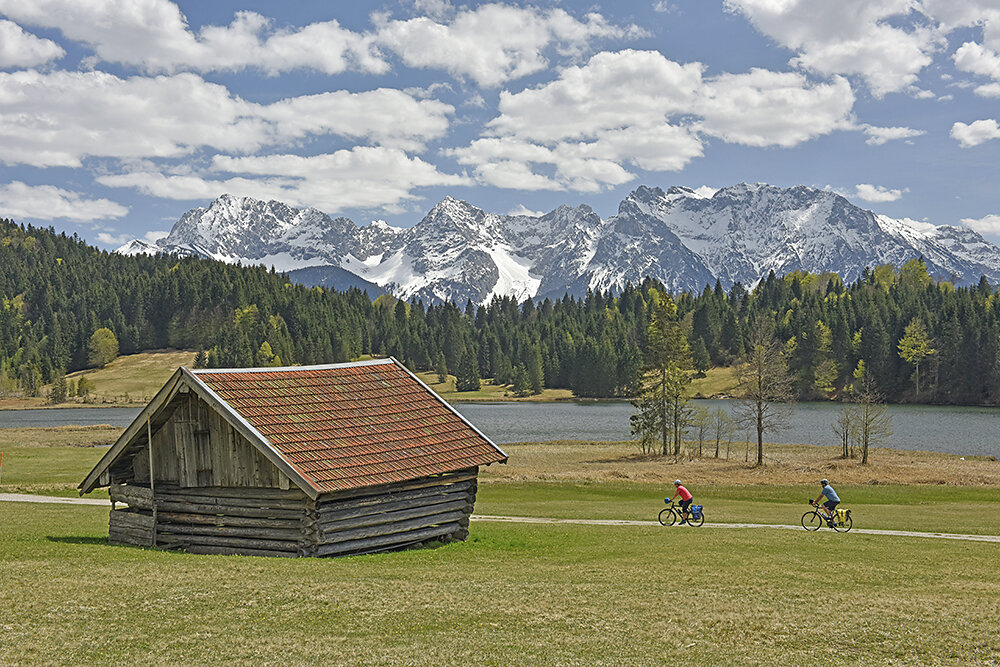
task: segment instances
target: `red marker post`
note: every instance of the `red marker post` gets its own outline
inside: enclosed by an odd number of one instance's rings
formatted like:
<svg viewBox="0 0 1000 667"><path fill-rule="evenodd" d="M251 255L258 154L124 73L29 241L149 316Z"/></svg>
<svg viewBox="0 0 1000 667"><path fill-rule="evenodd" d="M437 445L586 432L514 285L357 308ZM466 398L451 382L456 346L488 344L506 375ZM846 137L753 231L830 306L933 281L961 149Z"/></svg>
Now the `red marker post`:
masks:
<svg viewBox="0 0 1000 667"><path fill-rule="evenodd" d="M2 481L2 476L3 456L3 452L0 452L0 481Z"/></svg>

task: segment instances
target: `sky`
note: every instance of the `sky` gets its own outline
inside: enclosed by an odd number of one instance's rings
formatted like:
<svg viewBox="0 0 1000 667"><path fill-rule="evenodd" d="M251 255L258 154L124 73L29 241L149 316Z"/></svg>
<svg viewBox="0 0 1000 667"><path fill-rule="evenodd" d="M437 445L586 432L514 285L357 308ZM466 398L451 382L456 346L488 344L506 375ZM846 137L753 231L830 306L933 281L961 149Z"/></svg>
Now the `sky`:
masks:
<svg viewBox="0 0 1000 667"><path fill-rule="evenodd" d="M893 217L970 227L1000 244L1000 0L683 0L461 4L443 0L373 2L102 0L0 0L0 216L66 231L107 249L133 238L159 239L187 209L206 205L223 193L308 206L367 225L373 219L408 228L447 194L496 213L544 213L562 204L588 204L604 218L638 185L713 190L745 181L832 189L858 205Z"/></svg>

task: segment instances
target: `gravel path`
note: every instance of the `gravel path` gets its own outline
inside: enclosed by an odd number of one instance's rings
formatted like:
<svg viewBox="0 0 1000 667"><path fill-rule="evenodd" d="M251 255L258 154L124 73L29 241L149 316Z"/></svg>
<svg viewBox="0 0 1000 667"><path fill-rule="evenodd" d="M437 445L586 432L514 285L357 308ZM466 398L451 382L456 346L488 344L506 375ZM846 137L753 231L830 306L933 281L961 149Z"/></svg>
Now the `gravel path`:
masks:
<svg viewBox="0 0 1000 667"><path fill-rule="evenodd" d="M614 526L660 526L656 521L601 519L568 519L490 515L473 515L472 520L481 521L538 524L560 524ZM880 535L1000 543L1000 535L981 535L938 533L894 530L883 530L855 528L849 534ZM0 493L0 501L101 506L110 507L110 501L102 499L56 497L25 494ZM703 527L710 528L762 528L803 531L801 526L792 525L745 523L705 523ZM683 529L679 525L674 529Z"/></svg>
<svg viewBox="0 0 1000 667"><path fill-rule="evenodd" d="M658 521L581 519L563 519L535 517L498 516L492 515L473 515L472 520L520 523L549 524L599 525L610 526L659 526ZM986 542L1000 543L1000 535L981 535L938 533L892 530L861 529L857 528L851 530L850 534L884 535ZM705 523L702 527L713 528L763 528L804 531L801 526L793 525L744 523ZM684 528L676 525L676 529Z"/></svg>

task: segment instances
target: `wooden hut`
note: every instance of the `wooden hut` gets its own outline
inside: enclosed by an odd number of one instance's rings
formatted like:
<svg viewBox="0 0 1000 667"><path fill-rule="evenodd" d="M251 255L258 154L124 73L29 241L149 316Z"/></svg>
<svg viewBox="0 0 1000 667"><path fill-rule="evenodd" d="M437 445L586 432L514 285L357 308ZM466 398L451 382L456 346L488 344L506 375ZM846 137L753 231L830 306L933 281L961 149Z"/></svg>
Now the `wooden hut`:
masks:
<svg viewBox="0 0 1000 667"><path fill-rule="evenodd" d="M433 540L465 540L476 495L478 466L506 461L506 454L401 364L391 359L308 367L192 370L179 368L79 486L81 494L108 486L112 502L108 542L206 553L282 556L338 556L396 549Z"/></svg>

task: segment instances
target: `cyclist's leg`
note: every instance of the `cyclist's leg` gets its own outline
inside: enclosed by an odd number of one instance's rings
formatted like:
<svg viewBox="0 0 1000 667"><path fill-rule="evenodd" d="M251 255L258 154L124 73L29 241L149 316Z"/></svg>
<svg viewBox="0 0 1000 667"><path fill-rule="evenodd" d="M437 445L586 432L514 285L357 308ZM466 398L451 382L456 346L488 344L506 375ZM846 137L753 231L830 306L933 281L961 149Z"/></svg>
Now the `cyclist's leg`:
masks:
<svg viewBox="0 0 1000 667"><path fill-rule="evenodd" d="M686 522L688 517L688 511L690 506L693 501L693 498L685 501L681 501L681 516L682 522Z"/></svg>

